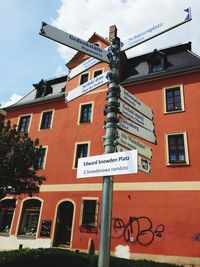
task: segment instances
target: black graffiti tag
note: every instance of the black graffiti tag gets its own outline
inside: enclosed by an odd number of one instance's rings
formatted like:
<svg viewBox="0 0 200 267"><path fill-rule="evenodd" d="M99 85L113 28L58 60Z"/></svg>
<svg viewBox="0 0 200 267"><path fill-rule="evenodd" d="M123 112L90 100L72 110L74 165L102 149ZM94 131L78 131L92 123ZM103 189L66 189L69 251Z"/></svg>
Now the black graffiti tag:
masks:
<svg viewBox="0 0 200 267"><path fill-rule="evenodd" d="M134 243L138 242L141 246L146 246L150 244L154 241L155 236L158 237L162 237L162 233L164 232L164 225L162 224L158 225L154 231L153 228L152 222L149 218L145 216L140 216L142 217L129 217L128 223L126 225L124 222L121 218L113 218L112 223L112 238L119 238L123 236L125 241L128 242Z"/></svg>

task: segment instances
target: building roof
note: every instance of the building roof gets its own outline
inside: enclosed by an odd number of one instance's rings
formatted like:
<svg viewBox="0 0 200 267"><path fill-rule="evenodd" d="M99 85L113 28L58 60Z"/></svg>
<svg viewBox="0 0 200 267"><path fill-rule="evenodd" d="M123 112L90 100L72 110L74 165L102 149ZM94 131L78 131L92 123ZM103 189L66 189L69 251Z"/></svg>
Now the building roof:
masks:
<svg viewBox="0 0 200 267"><path fill-rule="evenodd" d="M29 93L17 102L14 104L10 106L4 108L4 110L15 109L23 106L30 105L47 102L54 101L58 99L64 99L65 93L65 89L67 78L67 76L64 76L46 81L42 80L38 83L32 85L36 88ZM38 94L38 93L41 89L45 93ZM48 89L48 92L45 90Z"/></svg>
<svg viewBox="0 0 200 267"><path fill-rule="evenodd" d="M131 58L129 58L124 71L123 72L124 74L122 84L126 85L132 83L139 81L151 79L162 76L171 75L182 72L188 71L192 71L200 69L200 57L192 52L191 51L191 42L183 44L159 50L160 51L154 50L153 52L145 54ZM153 54L157 53L165 58L166 63L164 69L160 71L154 72L149 72L149 61L153 58Z"/></svg>

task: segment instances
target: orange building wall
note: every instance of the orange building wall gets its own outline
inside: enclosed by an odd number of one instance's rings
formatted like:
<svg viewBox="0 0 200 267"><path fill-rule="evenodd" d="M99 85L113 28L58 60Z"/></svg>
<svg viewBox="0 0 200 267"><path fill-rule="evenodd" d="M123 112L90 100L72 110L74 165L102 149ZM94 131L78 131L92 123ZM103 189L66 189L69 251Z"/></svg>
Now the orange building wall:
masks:
<svg viewBox="0 0 200 267"><path fill-rule="evenodd" d="M132 254L145 254L200 258L200 240L199 236L200 230L199 222L200 218L200 198L199 187L192 190L184 189L183 184L173 184L173 182L198 182L200 178L200 159L199 155L200 147L198 140L200 129L199 114L200 93L199 89L200 85L199 72L164 78L130 86L126 88L154 111L155 130L157 138L157 146L141 140L153 149L152 172L148 174L140 172L134 175L115 176L114 181L117 186L113 195L113 219L112 232L111 247L113 252L118 245L128 245ZM104 152L102 137L105 133L103 129L103 110L105 103L107 85L103 85L98 89L65 104L63 100L29 107L18 110L10 111L6 117L17 124L18 116L33 112L30 133L33 138L38 137L42 145L48 145L48 152L45 173L47 180L44 185L58 184L62 185L71 184L102 184L102 178L76 179L76 169L72 169L75 142L90 141L90 148L89 155L98 155ZM89 238L93 238L96 250L98 250L99 234L99 228L97 234L91 233L81 233L79 229L81 202L81 197L99 197L98 226L100 222L101 200L101 190L88 191L83 187L82 191L66 191L58 192L42 191L38 196L44 200L41 219L53 219L51 238L53 238L55 223L56 206L61 200L68 199L75 203L75 216L72 248L87 250ZM181 132L186 130L188 141L190 166L166 166L166 155L165 133ZM163 107L163 87L178 84L183 84L185 112L171 114L164 114ZM79 103L85 103L94 101L93 121L91 124L77 125ZM40 115L42 110L55 109L52 129L38 131ZM79 76L67 82L67 91L78 86ZM126 242L124 235L131 231L131 226L133 231L132 242ZM94 69L104 68L104 71L108 68L106 64L101 63L91 68L91 75ZM135 221L126 227L130 217L136 217ZM143 190L136 187L141 183L148 188ZM120 182L122 186L127 183L126 189L120 189ZM169 182L168 186L165 190L165 182Z"/></svg>

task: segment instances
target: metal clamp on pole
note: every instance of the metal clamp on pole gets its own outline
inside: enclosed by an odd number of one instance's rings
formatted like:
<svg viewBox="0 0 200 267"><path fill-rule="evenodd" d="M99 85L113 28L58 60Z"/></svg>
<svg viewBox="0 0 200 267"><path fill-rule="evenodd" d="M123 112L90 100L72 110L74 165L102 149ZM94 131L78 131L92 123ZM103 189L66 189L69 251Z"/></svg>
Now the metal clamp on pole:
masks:
<svg viewBox="0 0 200 267"><path fill-rule="evenodd" d="M116 151L117 136L118 136L117 130L117 126L118 120L117 115L119 106L118 99L120 94L119 77L119 66L120 44L120 40L117 36L112 42L111 48L110 59L109 85L108 93L106 97L107 101L104 111L104 115L106 115L105 128L106 133L103 140L105 140L104 147L104 154L113 153ZM99 254L98 263L98 267L109 267L110 261L110 243L111 231L112 209L112 203L113 181L113 176L104 176L103 179L102 205L101 216L100 235Z"/></svg>

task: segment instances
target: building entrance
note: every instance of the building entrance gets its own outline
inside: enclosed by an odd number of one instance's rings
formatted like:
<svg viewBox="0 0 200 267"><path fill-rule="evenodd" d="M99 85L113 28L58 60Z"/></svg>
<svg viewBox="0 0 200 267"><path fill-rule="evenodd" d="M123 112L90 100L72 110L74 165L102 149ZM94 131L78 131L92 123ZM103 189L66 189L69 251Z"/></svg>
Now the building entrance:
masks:
<svg viewBox="0 0 200 267"><path fill-rule="evenodd" d="M66 247L70 246L71 239L72 225L74 209L73 203L69 201L65 201L65 202L60 203L58 207L57 214L55 230L53 246L60 247Z"/></svg>

